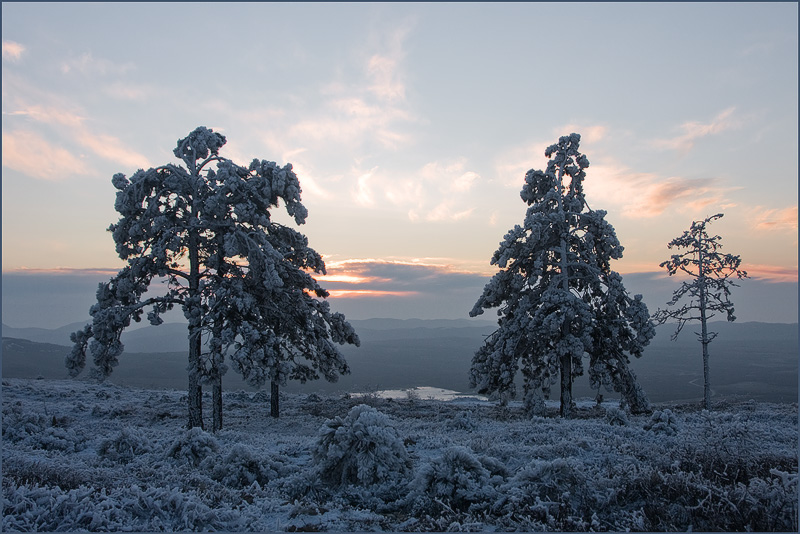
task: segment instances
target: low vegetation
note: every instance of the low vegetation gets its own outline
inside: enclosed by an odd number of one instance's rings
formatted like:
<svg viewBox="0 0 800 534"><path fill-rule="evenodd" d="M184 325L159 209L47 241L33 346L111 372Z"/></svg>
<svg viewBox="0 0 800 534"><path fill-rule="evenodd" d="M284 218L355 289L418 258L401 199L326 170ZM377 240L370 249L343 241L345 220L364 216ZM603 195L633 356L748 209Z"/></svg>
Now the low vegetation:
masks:
<svg viewBox="0 0 800 534"><path fill-rule="evenodd" d="M376 397L282 395L283 418L270 418L264 395L228 391L224 402L231 408L226 429L214 434L181 427L187 416L186 392L139 390L88 381L3 380L3 531L118 530L155 531L194 530L265 531L504 531L516 530L625 531L723 530L798 531L797 404L716 403L711 413L695 405L659 404L649 416L625 413L615 404L578 403L572 420L560 419L556 404L551 404L545 417L528 417L521 403L445 402L412 398L389 400Z"/></svg>

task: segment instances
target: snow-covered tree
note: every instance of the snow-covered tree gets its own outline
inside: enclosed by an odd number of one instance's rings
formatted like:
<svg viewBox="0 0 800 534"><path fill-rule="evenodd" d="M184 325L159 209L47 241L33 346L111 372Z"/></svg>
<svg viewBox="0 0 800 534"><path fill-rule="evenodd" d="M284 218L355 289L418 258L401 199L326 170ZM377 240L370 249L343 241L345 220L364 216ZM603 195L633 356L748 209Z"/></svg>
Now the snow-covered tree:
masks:
<svg viewBox="0 0 800 534"><path fill-rule="evenodd" d="M730 278L744 279L748 277L747 272L740 269L741 261L740 256L720 253L722 236L709 234L706 227L712 222L725 216L721 213L706 218L701 221L693 221L690 228L679 237L674 239L667 245L669 249L675 248L684 252L672 255L670 259L661 263L660 267L665 268L670 276L681 273L690 277L690 281L684 281L674 293L672 299L667 305L673 308L657 310L653 317L659 325L671 320L677 320L677 327L671 339L676 339L688 321L700 321L701 331L696 334L702 346L704 380L704 408L710 411L709 346L718 333L708 331L707 322L719 312L724 312L728 321L735 321L734 307L730 299L731 287L738 287ZM683 300L682 306L674 307Z"/></svg>
<svg viewBox="0 0 800 534"><path fill-rule="evenodd" d="M471 385L483 393L498 394L503 399L515 396L515 375L520 369L524 380L524 401L531 410L543 406L542 394L548 398L551 385L560 380L562 417L569 417L573 400L571 392L573 379L583 373L583 358L588 355L591 384L597 389L602 385L622 393L633 411L645 411L650 407L629 366L630 354L639 358L655 332L641 294L631 298L624 288L621 276L611 269L611 260L621 258L623 250L613 228L605 219L606 211L590 209L584 196L583 182L589 162L579 151L580 135L572 133L546 149L545 154L549 161L545 171L529 170L520 196L528 206L523 226L517 225L507 233L490 261L501 268L486 286L470 315L475 316L490 308L498 308L499 326L474 356L470 376Z"/></svg>
<svg viewBox="0 0 800 534"><path fill-rule="evenodd" d="M336 381L339 375L349 373L349 367L335 345L347 343L359 345L359 339L342 314L331 312L329 304L322 299L329 295L304 269L318 268L324 273L324 265L321 258L308 248L306 238L287 228L281 228L275 234L288 230L292 233L278 238L275 248L285 260L276 267L283 284L276 288L262 284L260 272L265 265L250 264L248 271L227 278L224 291L217 292L212 301L212 313L221 315L221 320L215 323L226 325L212 341L215 353L220 354L230 349L232 366L253 386L260 387L267 383L271 384L271 403L270 412L273 417L279 417L279 387L291 379L303 383L323 376L329 381Z"/></svg>
<svg viewBox="0 0 800 534"><path fill-rule="evenodd" d="M324 263L300 232L272 220L270 210L282 201L287 212L299 225L304 223L308 212L301 202L299 181L290 164L280 168L273 162L256 159L246 168L218 155L226 137L200 126L183 139L179 140L174 153L187 167L173 164L138 171L129 179L118 173L111 180L117 191L115 209L121 214L118 222L110 226L119 256L128 263L111 281L99 285L96 304L91 307L92 323L72 335L73 349L65 362L73 377L85 367L87 347L91 351L97 376L104 378L111 373L123 349L120 333L134 321L139 323L145 310L152 326L163 323L161 315L179 304L188 321L189 427L202 427L202 383L213 384L213 429L222 427L222 376L226 370L224 356L234 345L240 351L259 348L260 338L273 336L302 351L309 345L326 348L304 353L330 380L349 370L332 342L358 344L358 338L341 314L331 313L328 305L303 292L309 291L317 298L328 296L309 273L325 273ZM283 376L282 360L276 357L258 362L276 376ZM155 279L166 280L164 294L144 296ZM208 339L208 351L203 353L203 335ZM292 335L288 336L286 321L291 319Z"/></svg>

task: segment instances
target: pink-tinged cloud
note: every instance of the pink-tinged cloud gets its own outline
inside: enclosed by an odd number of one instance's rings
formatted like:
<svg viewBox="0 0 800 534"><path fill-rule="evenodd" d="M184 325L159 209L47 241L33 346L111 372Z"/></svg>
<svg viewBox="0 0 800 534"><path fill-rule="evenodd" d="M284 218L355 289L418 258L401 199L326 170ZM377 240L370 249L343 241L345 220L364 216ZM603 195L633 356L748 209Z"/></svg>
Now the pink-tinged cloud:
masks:
<svg viewBox="0 0 800 534"><path fill-rule="evenodd" d="M798 206L793 206L782 209L771 209L759 208L755 216L755 227L760 230L773 231L798 231Z"/></svg>
<svg viewBox="0 0 800 534"><path fill-rule="evenodd" d="M602 125L582 125L575 123L570 123L553 129L550 137L535 142L531 142L513 147L503 152L497 160L495 167L496 174L504 186L519 188L523 186L526 173L531 169L545 170L548 160L544 155L546 148L557 142L560 137L576 133L581 134L581 145L598 143L606 138L609 129ZM588 159L593 162L592 154L587 154Z"/></svg>
<svg viewBox="0 0 800 534"><path fill-rule="evenodd" d="M13 41L8 41L4 40L2 43L2 59L6 61L14 62L18 62L22 56L25 51L25 47L21 44L17 43Z"/></svg>
<svg viewBox="0 0 800 534"><path fill-rule="evenodd" d="M76 113L66 110L48 106L32 105L6 114L10 116L24 116L44 124L70 128L71 133L70 137L83 147L88 149L97 155L105 159L116 162L125 167L135 169L147 167L147 158L133 151L124 145L121 140L113 136L91 132L86 126L84 117ZM85 168L82 172L86 172Z"/></svg>
<svg viewBox="0 0 800 534"><path fill-rule="evenodd" d="M751 278L775 283L788 282L798 282L798 271L797 267L788 267L772 265L752 264L743 264L742 268L749 274L747 275Z"/></svg>
<svg viewBox="0 0 800 534"><path fill-rule="evenodd" d="M734 116L735 108L731 107L721 112L710 123L703 123L695 121L690 121L679 126L683 133L672 138L653 140L652 145L657 148L662 149L677 150L683 152L687 152L692 149L696 140L708 136L717 134L730 129L738 127L740 123Z"/></svg>
<svg viewBox="0 0 800 534"><path fill-rule="evenodd" d="M15 111L6 112L5 114L9 116L20 116L27 117L41 123L62 125L72 128L82 128L85 118L75 113L62 109L50 106L33 105L24 107Z"/></svg>
<svg viewBox="0 0 800 534"><path fill-rule="evenodd" d="M146 157L129 149L117 137L100 134L93 134L85 131L76 136L79 143L105 159L116 162L128 169L134 170L148 167L148 161Z"/></svg>
<svg viewBox="0 0 800 534"><path fill-rule="evenodd" d="M597 164L592 164L587 171L587 177L584 185L590 205L608 209L612 206L617 206L624 217L636 219L657 217L669 209L692 213L703 211L710 206L724 204L726 191L715 179L691 179L680 177L663 178L653 173L639 173L608 159Z"/></svg>
<svg viewBox="0 0 800 534"><path fill-rule="evenodd" d="M51 181L60 181L72 176L86 174L88 170L84 162L64 148L53 145L37 134L29 131L13 131L2 133L3 148L2 153L2 165L6 167L20 172L33 178Z"/></svg>

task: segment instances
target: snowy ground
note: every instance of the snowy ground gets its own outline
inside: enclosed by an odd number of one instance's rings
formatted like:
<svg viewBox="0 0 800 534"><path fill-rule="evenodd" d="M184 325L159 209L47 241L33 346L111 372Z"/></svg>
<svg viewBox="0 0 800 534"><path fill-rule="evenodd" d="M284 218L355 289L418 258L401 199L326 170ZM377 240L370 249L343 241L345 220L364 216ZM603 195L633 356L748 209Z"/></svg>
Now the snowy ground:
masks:
<svg viewBox="0 0 800 534"><path fill-rule="evenodd" d="M187 419L185 392L131 389L85 382L5 379L3 383L3 531L110 530L159 531L190 530L262 531L629 530L719 530L798 531L798 459L797 404L719 404L712 414L693 406L660 405L652 416L628 416L612 405L597 408L583 403L575 420L526 417L518 406L502 407L477 399L452 402L428 399L425 390L388 399L375 394L358 397L283 396L281 419L268 418L268 397L262 393L233 392L225 394L225 429L215 435L183 428Z"/></svg>

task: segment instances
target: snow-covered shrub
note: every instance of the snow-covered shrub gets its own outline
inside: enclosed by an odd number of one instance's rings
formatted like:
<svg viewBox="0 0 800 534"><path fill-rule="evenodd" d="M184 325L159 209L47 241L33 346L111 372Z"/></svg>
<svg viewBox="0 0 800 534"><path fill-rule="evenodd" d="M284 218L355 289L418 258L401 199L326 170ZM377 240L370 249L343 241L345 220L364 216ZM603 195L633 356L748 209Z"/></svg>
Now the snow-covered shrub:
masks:
<svg viewBox="0 0 800 534"><path fill-rule="evenodd" d="M756 477L752 479L746 487L742 484L738 485L736 493L737 500L746 504L739 504L740 512L748 518L747 530L756 531L798 531L798 473L788 473L773 468L766 479Z"/></svg>
<svg viewBox="0 0 800 534"><path fill-rule="evenodd" d="M262 487L271 479L277 477L278 473L268 461L259 457L251 447L243 444L235 444L221 460L212 467L211 477L229 486L240 487L246 487L257 481Z"/></svg>
<svg viewBox="0 0 800 534"><path fill-rule="evenodd" d="M477 504L486 504L496 493L492 482L497 483L502 482L502 478L493 476L485 464L488 463L490 468L497 470L496 462L484 462L469 449L461 446L447 448L441 456L422 466L410 485L409 499L415 503L415 508L427 508L426 503L439 501L454 510L464 511Z"/></svg>
<svg viewBox="0 0 800 534"><path fill-rule="evenodd" d="M42 432L49 424L48 418L43 414L36 411L25 410L20 402L9 405L4 405L3 410L2 435L4 440L13 441L17 441Z"/></svg>
<svg viewBox="0 0 800 534"><path fill-rule="evenodd" d="M65 460L65 456L60 454L53 457L37 455L33 455L28 452L16 454L12 451L4 451L2 468L3 484L23 486L57 486L64 490L73 489L83 485L102 486L108 482L104 472L81 465L75 465Z"/></svg>
<svg viewBox="0 0 800 534"><path fill-rule="evenodd" d="M403 477L410 468L410 460L402 439L388 416L372 407L362 404L353 407L344 418L338 416L325 422L318 432L312 455L320 476L327 483L336 485L351 484L368 485L385 481L392 477Z"/></svg>
<svg viewBox="0 0 800 534"><path fill-rule="evenodd" d="M167 453L168 457L179 459L185 459L193 466L197 466L207 457L216 452L219 448L219 444L216 438L212 435L197 427L195 427L186 431L177 439L172 444Z"/></svg>
<svg viewBox="0 0 800 534"><path fill-rule="evenodd" d="M447 426L454 429L465 430L473 430L477 427L477 423L473 419L471 411L467 410L463 411L459 411L456 416L448 421Z"/></svg>
<svg viewBox="0 0 800 534"><path fill-rule="evenodd" d="M25 444L33 448L66 452L75 452L83 450L85 447L84 439L76 434L73 429L58 427L48 427L37 434L31 435L24 440Z"/></svg>
<svg viewBox="0 0 800 534"><path fill-rule="evenodd" d="M630 423L627 415L625 411L619 408L611 406L606 409L605 415L605 419L608 424L612 425L622 426L626 426Z"/></svg>
<svg viewBox="0 0 800 534"><path fill-rule="evenodd" d="M259 390L253 394L252 402L261 404L270 402L270 394L265 390Z"/></svg>
<svg viewBox="0 0 800 534"><path fill-rule="evenodd" d="M644 425L644 429L650 431L658 433L663 433L669 435L675 435L680 429L680 425L677 418L671 410L666 409L662 411L655 411L651 416L649 421Z"/></svg>
<svg viewBox="0 0 800 534"><path fill-rule="evenodd" d="M98 454L104 458L123 463L128 463L137 456L152 451L152 446L149 440L137 428L129 427L125 427L120 430L116 437L105 440L101 443L98 449Z"/></svg>
<svg viewBox="0 0 800 534"><path fill-rule="evenodd" d="M586 481L578 466L570 459L557 458L551 461L535 460L500 487L499 492L503 497L496 504L507 513L528 514L531 518L544 524L552 524L559 512L567 511L575 515L580 515Z"/></svg>

